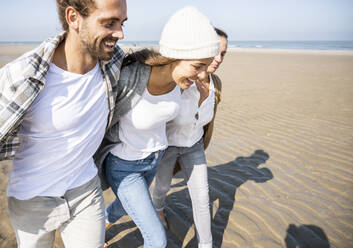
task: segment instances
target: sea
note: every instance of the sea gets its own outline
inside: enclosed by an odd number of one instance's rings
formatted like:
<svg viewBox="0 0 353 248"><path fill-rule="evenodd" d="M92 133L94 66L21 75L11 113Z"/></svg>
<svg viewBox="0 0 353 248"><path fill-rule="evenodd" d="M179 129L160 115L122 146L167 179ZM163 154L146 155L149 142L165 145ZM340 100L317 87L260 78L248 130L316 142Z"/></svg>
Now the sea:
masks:
<svg viewBox="0 0 353 248"><path fill-rule="evenodd" d="M281 49L304 50L353 50L353 41L262 41L229 41L228 48L243 48L266 49ZM121 46L152 47L158 46L158 41L125 41L123 40L118 42ZM0 41L0 45L37 45L41 43L36 41L24 42L12 41L14 42L5 41Z"/></svg>

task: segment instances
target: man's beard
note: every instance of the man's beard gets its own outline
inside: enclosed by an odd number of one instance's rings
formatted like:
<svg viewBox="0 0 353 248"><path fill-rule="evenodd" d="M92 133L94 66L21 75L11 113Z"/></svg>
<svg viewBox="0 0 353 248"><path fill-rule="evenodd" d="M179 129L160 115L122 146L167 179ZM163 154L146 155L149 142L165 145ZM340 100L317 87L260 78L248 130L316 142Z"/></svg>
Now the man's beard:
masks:
<svg viewBox="0 0 353 248"><path fill-rule="evenodd" d="M106 37L102 39L98 38L92 38L86 28L85 26L81 31L80 36L81 41L87 51L94 59L103 60L107 61L111 59L113 55L113 52L105 52L103 46L104 46L104 42L108 40L114 39L110 37Z"/></svg>
<svg viewBox="0 0 353 248"><path fill-rule="evenodd" d="M111 59L113 55L113 52L108 52L104 51L103 44L106 39L101 40L97 39L95 41L90 43L83 40L84 46L85 44L86 49L91 56L96 59L102 60L106 60L106 61Z"/></svg>

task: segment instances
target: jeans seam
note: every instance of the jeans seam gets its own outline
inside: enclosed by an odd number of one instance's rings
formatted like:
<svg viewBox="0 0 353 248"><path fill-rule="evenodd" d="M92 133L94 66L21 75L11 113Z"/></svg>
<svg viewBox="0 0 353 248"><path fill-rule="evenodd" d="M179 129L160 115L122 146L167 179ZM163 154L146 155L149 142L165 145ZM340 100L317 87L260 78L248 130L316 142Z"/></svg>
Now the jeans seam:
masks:
<svg viewBox="0 0 353 248"><path fill-rule="evenodd" d="M125 195L121 195L123 196L120 196L120 198L124 198L124 201L130 210L132 210L133 215L134 215L136 220L137 220L138 223L135 222L135 219L134 221L136 225L140 224L142 227L140 219L139 220L138 215L136 215L134 210L132 206L131 208L131 205L130 205L128 200L126 196L125 198ZM151 243L151 240L148 234L149 233L144 231L145 236L146 234L145 238L150 242L147 243Z"/></svg>

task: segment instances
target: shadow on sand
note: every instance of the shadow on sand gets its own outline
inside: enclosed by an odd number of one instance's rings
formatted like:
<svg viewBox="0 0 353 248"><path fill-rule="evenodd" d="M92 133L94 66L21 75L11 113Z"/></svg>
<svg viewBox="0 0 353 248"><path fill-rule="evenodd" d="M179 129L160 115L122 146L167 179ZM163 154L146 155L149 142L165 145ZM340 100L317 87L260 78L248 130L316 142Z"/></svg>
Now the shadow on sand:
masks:
<svg viewBox="0 0 353 248"><path fill-rule="evenodd" d="M224 233L228 223L230 214L234 206L236 190L244 183L250 180L260 183L265 182L273 178L272 172L267 168L259 168L260 165L265 163L269 159L269 155L262 150L256 150L250 157L239 157L225 164L214 166L208 168L208 175L211 206L211 217L214 216L212 222L213 247L221 247ZM191 202L187 189L170 194L167 198L167 207L165 210L169 224L168 243L168 247L181 247L193 222ZM184 247L197 247L197 243L196 234ZM215 214L213 215L213 203L218 200L218 208ZM185 185L185 181L174 185L171 187L179 187ZM176 175L176 177L182 178L182 172Z"/></svg>
<svg viewBox="0 0 353 248"><path fill-rule="evenodd" d="M137 229L128 233L118 240L119 241L111 242L111 240L117 235L127 230L132 228L136 228L136 226L133 221L127 221L129 222L125 222L111 226L107 232L106 230L106 241L110 241L108 247L111 248L119 248L123 247L136 248L143 245L143 239L141 234L139 230Z"/></svg>
<svg viewBox="0 0 353 248"><path fill-rule="evenodd" d="M262 150L256 150L250 157L239 157L234 160L227 163L208 168L209 188L210 192L211 210L211 216L214 216L212 222L212 232L214 243L214 247L221 247L224 233L228 223L230 214L234 206L236 190L244 183L250 180L260 183L265 182L273 178L272 172L267 168L259 168L260 165L265 163L269 159L269 155ZM190 228L193 224L192 209L190 198L187 188L171 194L167 198L167 206L165 210L169 224L169 230L167 231L168 241L168 247L182 247L185 238ZM115 242L110 243L109 248L128 247L138 247L144 244L139 230L134 230ZM115 236L127 229L134 227L133 221L112 226L106 235L107 240L111 239ZM197 247L197 243L196 234L184 247ZM218 210L213 214L212 204L218 200ZM182 182L172 185L172 187L178 187L185 186L186 182ZM178 178L183 178L182 171L175 176Z"/></svg>
<svg viewBox="0 0 353 248"><path fill-rule="evenodd" d="M267 153L262 150L256 150L250 157L239 157L234 160L224 164L208 168L209 188L210 192L211 210L211 216L214 216L212 222L212 232L214 244L213 247L222 248L223 236L228 223L230 214L234 206L236 191L241 185L250 180L258 183L262 183L272 179L274 174L268 169L259 165L265 164L269 157ZM187 188L170 194L167 198L167 206L165 210L169 224L169 230L167 231L168 241L168 248L181 247L184 245L189 248L193 247L197 247L197 242L196 235L190 238L186 238L193 223L192 209L190 197ZM313 225L300 225L298 228L295 224L290 224L287 229L287 233L285 239L286 248L331 248L327 237L321 228ZM117 241L110 244L109 248L129 247L133 248L143 246L143 240L139 230L135 229L127 234ZM132 221L112 226L107 233L107 241L125 230L136 227ZM185 186L187 182L183 181L171 186L175 188ZM218 201L217 213L213 213L213 204ZM177 178L183 178L182 171L175 176ZM187 239L190 241L185 245Z"/></svg>
<svg viewBox="0 0 353 248"><path fill-rule="evenodd" d="M327 237L325 233L321 228L314 225L301 225L298 227L293 224L290 224L287 230L287 233L285 238L286 248L330 248L330 245Z"/></svg>

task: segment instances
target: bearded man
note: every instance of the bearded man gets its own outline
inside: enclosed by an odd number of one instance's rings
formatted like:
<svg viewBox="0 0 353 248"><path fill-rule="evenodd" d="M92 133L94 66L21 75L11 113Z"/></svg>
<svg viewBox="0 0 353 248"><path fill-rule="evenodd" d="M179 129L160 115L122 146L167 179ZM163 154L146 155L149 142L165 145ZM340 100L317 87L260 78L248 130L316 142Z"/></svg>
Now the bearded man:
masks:
<svg viewBox="0 0 353 248"><path fill-rule="evenodd" d="M122 27L127 18L126 0L57 0L58 13L64 32L45 41L38 47L0 69L0 160L13 159L13 168L9 175L10 182L7 189L9 215L19 247L53 247L55 231L59 230L66 247L82 247L89 248L103 247L105 223L104 204L100 183L92 156L96 151L112 121L116 96L115 89L119 78L121 63L124 55L116 42L124 37Z"/></svg>

